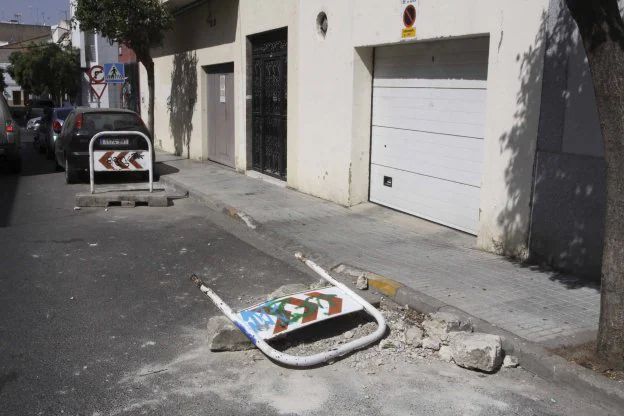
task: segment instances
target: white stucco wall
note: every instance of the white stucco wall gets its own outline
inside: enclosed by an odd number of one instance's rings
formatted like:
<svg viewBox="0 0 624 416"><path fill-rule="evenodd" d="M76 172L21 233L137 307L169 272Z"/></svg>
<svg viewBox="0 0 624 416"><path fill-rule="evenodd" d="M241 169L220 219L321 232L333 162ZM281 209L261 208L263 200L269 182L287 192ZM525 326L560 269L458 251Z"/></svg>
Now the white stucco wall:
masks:
<svg viewBox="0 0 624 416"><path fill-rule="evenodd" d="M544 27L548 0L482 0L470 2L459 0L415 1L417 12L417 41L443 38L490 35L490 46L484 171L481 192L481 209L478 245L485 249L521 255L525 253L530 211L530 197L540 101ZM302 84L299 100L301 118L297 138L301 151L298 161L299 187L303 191L342 203L353 204L366 199L364 190L368 188L368 161L361 163L360 157L369 150L370 133L365 132L361 109L371 104L369 81L357 68L353 49L401 42L403 1L358 0L339 2L319 0L300 1L300 63ZM320 10L328 13L329 31L324 41L319 41L313 24ZM359 72L360 82L353 82ZM356 115L361 122L353 122Z"/></svg>
<svg viewBox="0 0 624 416"><path fill-rule="evenodd" d="M232 1L226 0L212 0L191 9L177 16L175 29L166 37L163 47L155 50L155 119L156 145L166 151L175 152L175 141L171 134L167 101L171 94L171 77L175 53L193 52L197 60L197 99L192 118L192 132L190 142L190 155L184 150L183 155L198 160L207 159L208 150L207 133L206 75L203 66L234 62L235 101L235 165L238 170L243 171L247 170L246 103L247 90L246 79L246 40L247 36L283 27L289 27L289 45L288 90L289 102L296 102L297 92L297 80L296 13L296 1L274 0L255 1L251 0ZM147 120L148 102L147 74L141 65L141 108L143 117ZM288 137L295 135L291 122L296 126L297 108L295 104L288 107ZM293 151L289 140L289 154Z"/></svg>
<svg viewBox="0 0 624 416"><path fill-rule="evenodd" d="M156 127L157 145L168 151L174 150L166 104L171 91L172 54L195 49L197 56L198 96L192 119L193 128L190 150L190 158L207 158L205 80L202 66L227 62L235 62L236 111L235 132L237 169L245 170L247 165L246 103L248 92L246 84L246 36L288 25L288 186L348 206L368 200L370 143L371 89L374 47L402 42L401 35L404 0L245 0L235 1L213 0L179 17L181 24L155 60L156 92ZM530 197L540 101L544 27L548 0L451 0L429 1L415 0L417 37L409 42L457 37L490 36L486 133L478 245L485 249L521 255L525 252L530 210ZM321 10L328 14L329 29L326 38L319 37L315 19ZM142 115L147 115L147 76L141 71ZM235 24L235 34L231 40L222 31L232 31ZM209 19L217 19L214 28L207 25ZM231 18L234 8L237 18Z"/></svg>

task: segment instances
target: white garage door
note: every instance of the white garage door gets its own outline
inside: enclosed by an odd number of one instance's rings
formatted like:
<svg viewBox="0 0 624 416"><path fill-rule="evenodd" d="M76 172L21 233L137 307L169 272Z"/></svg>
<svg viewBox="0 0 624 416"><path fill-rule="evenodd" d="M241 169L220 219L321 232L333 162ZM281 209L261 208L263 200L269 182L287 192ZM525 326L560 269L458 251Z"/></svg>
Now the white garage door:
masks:
<svg viewBox="0 0 624 416"><path fill-rule="evenodd" d="M479 217L480 186L482 170L489 38L474 38L381 47L376 49L374 70L370 201L377 203L461 230L475 234Z"/></svg>

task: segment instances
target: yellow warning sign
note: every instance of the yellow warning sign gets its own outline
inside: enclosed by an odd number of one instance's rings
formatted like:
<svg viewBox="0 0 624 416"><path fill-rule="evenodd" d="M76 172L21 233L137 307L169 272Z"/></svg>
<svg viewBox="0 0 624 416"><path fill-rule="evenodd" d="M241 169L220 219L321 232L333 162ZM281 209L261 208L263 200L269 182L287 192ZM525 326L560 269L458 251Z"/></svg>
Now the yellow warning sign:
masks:
<svg viewBox="0 0 624 416"><path fill-rule="evenodd" d="M416 37L416 28L414 27L409 27L411 28L406 28L402 29L402 36L401 36L403 39L408 38L412 38Z"/></svg>

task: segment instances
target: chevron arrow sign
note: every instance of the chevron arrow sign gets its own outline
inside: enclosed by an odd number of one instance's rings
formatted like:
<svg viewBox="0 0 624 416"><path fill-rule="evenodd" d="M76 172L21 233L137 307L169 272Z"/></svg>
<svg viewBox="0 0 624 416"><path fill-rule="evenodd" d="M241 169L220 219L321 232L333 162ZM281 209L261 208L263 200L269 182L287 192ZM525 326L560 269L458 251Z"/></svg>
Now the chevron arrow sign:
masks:
<svg viewBox="0 0 624 416"><path fill-rule="evenodd" d="M149 151L142 150L122 151L94 151L94 171L145 171L149 170L151 159Z"/></svg>
<svg viewBox="0 0 624 416"><path fill-rule="evenodd" d="M261 339L267 340L302 327L328 319L358 311L363 309L362 305L353 300L340 289L335 286L318 290L308 291L297 293L273 300L242 310L238 313L239 317L249 325Z"/></svg>

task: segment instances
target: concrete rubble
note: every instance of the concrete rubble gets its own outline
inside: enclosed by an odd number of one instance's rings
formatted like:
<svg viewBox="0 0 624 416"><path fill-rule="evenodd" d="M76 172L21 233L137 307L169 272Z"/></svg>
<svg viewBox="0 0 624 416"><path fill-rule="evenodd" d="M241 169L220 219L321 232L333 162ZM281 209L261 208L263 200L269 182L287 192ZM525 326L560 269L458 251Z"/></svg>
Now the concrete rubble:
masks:
<svg viewBox="0 0 624 416"><path fill-rule="evenodd" d="M227 317L219 315L211 318L208 323L207 327L210 339L209 346L210 350L214 352L225 351L243 351L256 348L250 341Z"/></svg>
<svg viewBox="0 0 624 416"><path fill-rule="evenodd" d="M356 284L356 288L360 290L367 290L368 288L368 281L367 277L363 274L357 278Z"/></svg>
<svg viewBox="0 0 624 416"><path fill-rule="evenodd" d="M501 339L498 335L475 333L459 333L452 336L450 343L451 356L454 362L458 365L464 368L482 371L491 373L497 371L501 366L503 359L503 353Z"/></svg>
<svg viewBox="0 0 624 416"><path fill-rule="evenodd" d="M517 357L509 355L505 355L502 366L505 368L517 368L519 365L519 361Z"/></svg>
<svg viewBox="0 0 624 416"><path fill-rule="evenodd" d="M295 293L305 291L310 289L309 286L302 284L296 283L294 284L290 284L282 286L277 289L273 292L267 296L266 301L270 300L283 297ZM316 283L314 286L316 287Z"/></svg>
<svg viewBox="0 0 624 416"><path fill-rule="evenodd" d="M503 354L500 337L492 335L473 333L472 323L452 313L440 312L427 316L421 314L414 310L383 300L379 308L385 318L389 328L389 333L378 345L358 351L342 359L348 365L367 374L374 374L382 368L395 368L404 363L433 359L456 363L459 367L492 373L500 368L503 363ZM277 339L271 342L274 347L289 354L302 356L316 354L339 346L372 333L376 328L376 324L365 312L359 312L296 331L281 339ZM211 319L208 326L211 336L210 351L241 351L255 348L247 338L224 316L218 316ZM292 284L281 287L266 298L271 299L293 293L321 287L322 281L308 287L300 284ZM246 364L252 365L254 361L267 358L256 350L250 353ZM517 366L517 359L508 355L505 359L505 367L513 368Z"/></svg>
<svg viewBox="0 0 624 416"><path fill-rule="evenodd" d="M446 344L449 340L450 334L457 332L473 332L473 326L470 320L464 320L459 316L455 314L447 312L438 312L430 315L423 321L423 328L429 338L438 340L442 343Z"/></svg>

